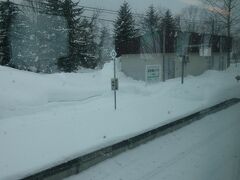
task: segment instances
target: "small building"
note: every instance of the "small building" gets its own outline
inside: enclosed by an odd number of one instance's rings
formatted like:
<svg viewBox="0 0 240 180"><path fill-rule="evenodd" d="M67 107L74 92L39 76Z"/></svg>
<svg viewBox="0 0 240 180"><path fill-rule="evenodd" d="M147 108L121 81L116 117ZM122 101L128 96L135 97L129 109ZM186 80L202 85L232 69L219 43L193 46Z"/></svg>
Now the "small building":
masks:
<svg viewBox="0 0 240 180"><path fill-rule="evenodd" d="M210 69L217 70L225 70L227 67L227 49L228 41L227 37L215 35L194 33L174 31L169 33L164 45L161 33L148 34L135 38L128 42L124 42L116 49L120 58L122 72L131 77L137 80L150 81L160 81L180 77L182 73L182 61L184 55L187 60L184 64L184 75L190 75L197 76Z"/></svg>

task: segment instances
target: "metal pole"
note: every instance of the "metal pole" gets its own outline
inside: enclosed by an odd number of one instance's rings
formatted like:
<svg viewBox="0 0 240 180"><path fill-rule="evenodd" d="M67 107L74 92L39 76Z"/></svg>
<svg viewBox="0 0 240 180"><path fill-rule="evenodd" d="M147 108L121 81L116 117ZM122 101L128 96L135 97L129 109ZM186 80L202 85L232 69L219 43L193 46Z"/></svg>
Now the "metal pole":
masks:
<svg viewBox="0 0 240 180"><path fill-rule="evenodd" d="M164 83L166 79L165 74L166 69L165 68L165 60L166 46L166 27L164 23L163 27L164 25L163 30L163 81Z"/></svg>
<svg viewBox="0 0 240 180"><path fill-rule="evenodd" d="M223 65L224 67L223 53L222 41L222 37L220 35L220 58L221 56L220 61L221 61L220 64L220 70L222 70L223 72L224 68Z"/></svg>
<svg viewBox="0 0 240 180"><path fill-rule="evenodd" d="M117 102L115 101L117 101L116 94L116 88L114 88L114 107L116 111L117 106ZM116 58L114 58L114 82L116 79Z"/></svg>
<svg viewBox="0 0 240 180"><path fill-rule="evenodd" d="M215 21L216 20L212 19L212 35L216 34L215 33Z"/></svg>
<svg viewBox="0 0 240 180"><path fill-rule="evenodd" d="M213 42L211 42L211 52L212 50L211 55L211 61L212 61L211 65L211 69L214 69L214 60L213 47ZM212 38L213 40L213 36L215 33L215 22L213 18L212 21Z"/></svg>
<svg viewBox="0 0 240 180"><path fill-rule="evenodd" d="M184 84L184 67L185 59L185 55L183 55L182 62L182 70L181 83Z"/></svg>

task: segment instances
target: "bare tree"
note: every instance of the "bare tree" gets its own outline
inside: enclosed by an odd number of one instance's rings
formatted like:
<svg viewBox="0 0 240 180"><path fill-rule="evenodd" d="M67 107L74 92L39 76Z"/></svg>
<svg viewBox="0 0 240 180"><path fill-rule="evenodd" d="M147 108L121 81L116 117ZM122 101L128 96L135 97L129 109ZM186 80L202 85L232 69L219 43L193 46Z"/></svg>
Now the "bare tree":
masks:
<svg viewBox="0 0 240 180"><path fill-rule="evenodd" d="M215 34L220 33L221 30L220 25L216 17L212 14L207 9L198 7L198 6L191 5L183 9L180 15L178 16L179 22L180 27L182 31L193 32L204 33Z"/></svg>
<svg viewBox="0 0 240 180"><path fill-rule="evenodd" d="M182 30L190 32L198 32L199 30L199 21L201 14L200 8L196 6L190 6L183 9L181 15L179 16L180 18L180 25Z"/></svg>
<svg viewBox="0 0 240 180"><path fill-rule="evenodd" d="M228 53L227 57L227 61L228 67L230 64L230 57L231 45L230 40L233 30L234 26L236 26L240 21L240 12L239 14L240 6L240 1L238 0L201 0L206 3L207 3L208 7L206 8L214 14L218 16L219 21L221 21L224 25L226 29L226 33L228 38L228 44L227 48Z"/></svg>

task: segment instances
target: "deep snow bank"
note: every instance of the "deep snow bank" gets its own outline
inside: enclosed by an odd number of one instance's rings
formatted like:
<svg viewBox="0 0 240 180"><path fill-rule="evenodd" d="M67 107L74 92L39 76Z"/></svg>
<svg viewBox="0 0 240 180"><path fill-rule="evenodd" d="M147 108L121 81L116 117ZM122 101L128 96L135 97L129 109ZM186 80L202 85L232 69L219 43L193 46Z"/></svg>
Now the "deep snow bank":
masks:
<svg viewBox="0 0 240 180"><path fill-rule="evenodd" d="M10 68L0 67L0 141L1 145L0 152L0 179L18 179L25 176L30 173L37 172L62 162L98 149L131 137L152 129L220 102L229 98L240 97L240 84L233 78L240 73L240 66L236 67L233 66L224 72L209 71L198 77L187 77L184 85L180 85L180 79L176 79L170 80L164 83L160 82L155 84L148 85L143 82L133 80L118 72L120 83L120 89L117 96L118 104L117 112L113 110L113 99L110 87L110 80L112 76L112 64L108 63L102 71L84 72L78 73L45 75L19 71Z"/></svg>

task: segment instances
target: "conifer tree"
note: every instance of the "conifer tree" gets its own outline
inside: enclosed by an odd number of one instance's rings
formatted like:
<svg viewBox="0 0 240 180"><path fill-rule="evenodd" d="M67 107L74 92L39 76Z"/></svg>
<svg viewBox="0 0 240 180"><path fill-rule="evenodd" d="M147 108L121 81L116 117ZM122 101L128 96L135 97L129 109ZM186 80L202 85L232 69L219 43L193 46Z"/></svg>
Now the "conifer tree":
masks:
<svg viewBox="0 0 240 180"><path fill-rule="evenodd" d="M79 7L79 2L74 2L71 0L64 0L63 4L62 2L63 14L67 21L68 35L69 53L68 57L63 58L59 59L58 64L59 69L63 70L67 72L71 72L77 69L79 65L80 61L79 51L78 51L80 46L82 42L77 40L77 36L79 31L79 29L78 29L81 23L81 16L83 12L83 8Z"/></svg>
<svg viewBox="0 0 240 180"><path fill-rule="evenodd" d="M86 68L90 68L94 69L97 66L98 62L97 48L95 26L95 18L94 15L90 21L88 19L84 18L80 25L79 30L79 35L77 40L80 42L78 50L78 55L80 59L79 65L82 67Z"/></svg>
<svg viewBox="0 0 240 180"><path fill-rule="evenodd" d="M153 6L152 4L148 9L145 16L144 21L143 27L145 32L150 32L152 33L158 31L159 29L160 18L157 12Z"/></svg>
<svg viewBox="0 0 240 180"><path fill-rule="evenodd" d="M147 11L145 16L143 24L143 28L144 36L147 36L147 38L149 42L144 42L149 44L147 46L151 48L151 52L159 52L159 42L160 40L159 35L160 27L159 29L160 23L160 17L157 12L153 6L150 6Z"/></svg>
<svg viewBox="0 0 240 180"><path fill-rule="evenodd" d="M167 10L164 16L161 21L161 30L162 38L165 34L165 42L166 52L174 52L174 39L175 33L177 29L177 28L175 20L172 15L170 11L171 10Z"/></svg>
<svg viewBox="0 0 240 180"><path fill-rule="evenodd" d="M11 53L10 35L10 31L12 23L13 20L16 15L18 10L16 6L9 0L5 1L1 1L0 4L0 44L0 64L2 65L6 65L10 62L11 56L10 51Z"/></svg>
<svg viewBox="0 0 240 180"><path fill-rule="evenodd" d="M59 68L65 71L70 72L77 70L80 67L91 68L95 68L98 64L96 36L96 19L97 17L95 13L90 20L85 18L82 14L84 10L83 8L79 7L79 2L74 2L71 0L64 0L63 4L62 2L63 13L66 18L68 26L69 46L69 56L64 58L59 59L58 64Z"/></svg>
<svg viewBox="0 0 240 180"><path fill-rule="evenodd" d="M117 20L115 21L114 28L114 32L115 48L118 54L119 56L120 54L120 52L119 52L121 44L137 36L137 31L135 27L135 22L130 8L128 3L126 2L124 2L119 11L118 14Z"/></svg>
<svg viewBox="0 0 240 180"><path fill-rule="evenodd" d="M52 15L56 15L60 16L63 15L63 7L62 3L64 3L60 0L43 0L43 2L45 5L45 13L48 14Z"/></svg>

